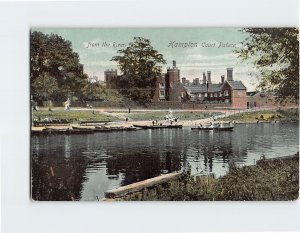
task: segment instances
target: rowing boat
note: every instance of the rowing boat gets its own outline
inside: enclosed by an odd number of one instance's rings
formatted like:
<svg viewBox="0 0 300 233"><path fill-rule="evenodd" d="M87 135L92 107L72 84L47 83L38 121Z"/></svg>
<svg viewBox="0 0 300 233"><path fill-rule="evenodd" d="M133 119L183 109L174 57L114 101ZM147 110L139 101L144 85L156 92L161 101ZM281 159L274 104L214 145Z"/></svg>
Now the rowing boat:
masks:
<svg viewBox="0 0 300 233"><path fill-rule="evenodd" d="M160 129L169 128L167 129L172 128L181 128L184 126L182 125L134 125L132 126L144 129Z"/></svg>

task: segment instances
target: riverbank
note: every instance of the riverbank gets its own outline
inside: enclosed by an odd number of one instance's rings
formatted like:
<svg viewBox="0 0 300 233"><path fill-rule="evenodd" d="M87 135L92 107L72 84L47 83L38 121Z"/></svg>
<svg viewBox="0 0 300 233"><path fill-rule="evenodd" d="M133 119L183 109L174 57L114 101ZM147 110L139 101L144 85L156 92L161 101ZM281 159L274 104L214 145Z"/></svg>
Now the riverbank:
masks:
<svg viewBox="0 0 300 233"><path fill-rule="evenodd" d="M163 124L164 122L164 117L168 114L168 110L131 110L130 114L127 110L122 110L88 109L74 109L67 111L60 109L51 109L51 112L47 109L40 109L37 111L32 111L32 117L33 121L50 122L53 120L60 121L67 121L69 125L77 126L82 121L108 122L112 125L116 124L120 125L129 126L135 124L151 125L153 120ZM277 122L298 121L299 115L298 109L287 109L283 110L253 110L249 111L243 110L238 111L234 110L205 111L203 110L191 111L173 110L173 117L178 119L178 124L182 124L184 126L193 126L201 124L209 124L212 120L212 116L216 120L222 122L250 123L265 122Z"/></svg>
<svg viewBox="0 0 300 233"><path fill-rule="evenodd" d="M211 201L215 200L222 201L226 200L235 201L285 201L298 199L299 195L299 153L292 156L288 156L274 159L264 159L257 161L256 165L250 166L245 166L241 168L232 165L228 174L217 179L212 176L200 176L196 177L187 174L179 180L170 182L162 186L126 196L118 200L135 201Z"/></svg>
<svg viewBox="0 0 300 233"><path fill-rule="evenodd" d="M32 111L32 120L37 121L41 121L62 120L66 120L71 123L75 124L82 120L103 121L113 121L118 120L118 118L110 115L107 115L101 112L93 110L76 110L78 109L70 110L64 110L60 108L56 109L40 109L37 111Z"/></svg>
<svg viewBox="0 0 300 233"><path fill-rule="evenodd" d="M223 121L233 121L241 123L250 123L263 122L284 121L298 121L299 119L299 110L297 109L286 109L282 110L278 109L279 110L268 110L258 111L244 112L233 114L230 115L220 119Z"/></svg>

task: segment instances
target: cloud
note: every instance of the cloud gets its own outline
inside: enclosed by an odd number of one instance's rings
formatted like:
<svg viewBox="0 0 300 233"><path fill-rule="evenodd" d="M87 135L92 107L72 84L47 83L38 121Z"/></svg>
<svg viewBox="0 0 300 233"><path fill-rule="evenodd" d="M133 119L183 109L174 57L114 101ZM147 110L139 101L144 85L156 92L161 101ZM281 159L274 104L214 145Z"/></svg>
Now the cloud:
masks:
<svg viewBox="0 0 300 233"><path fill-rule="evenodd" d="M233 53L225 53L227 54L216 55L212 55L206 56L202 54L192 54L188 55L188 59L193 61L202 62L209 62L214 61L214 62L218 61L231 60L235 60L237 59L237 55Z"/></svg>

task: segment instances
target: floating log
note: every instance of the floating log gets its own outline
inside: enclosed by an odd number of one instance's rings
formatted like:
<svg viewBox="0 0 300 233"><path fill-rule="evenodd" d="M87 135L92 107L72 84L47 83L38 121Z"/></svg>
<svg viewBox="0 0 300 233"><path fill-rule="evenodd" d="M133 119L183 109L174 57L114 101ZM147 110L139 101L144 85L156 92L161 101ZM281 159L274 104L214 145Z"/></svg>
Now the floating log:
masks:
<svg viewBox="0 0 300 233"><path fill-rule="evenodd" d="M152 187L178 179L183 175L183 172L179 171L181 172L175 172L162 175L142 181L138 182L128 185L124 186L105 192L105 198L112 199L113 199L125 196L129 194L137 192L143 190L143 189Z"/></svg>

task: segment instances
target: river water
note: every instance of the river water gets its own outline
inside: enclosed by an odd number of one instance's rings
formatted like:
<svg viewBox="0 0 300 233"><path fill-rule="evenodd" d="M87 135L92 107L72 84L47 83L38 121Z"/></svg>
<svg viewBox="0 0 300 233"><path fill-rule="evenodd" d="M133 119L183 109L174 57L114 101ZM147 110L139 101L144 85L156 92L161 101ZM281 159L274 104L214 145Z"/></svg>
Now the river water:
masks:
<svg viewBox="0 0 300 233"><path fill-rule="evenodd" d="M31 158L32 184L32 199L37 200L102 200L105 191L162 174L178 170L191 169L192 174L205 174L214 173L218 176L222 176L228 171L231 161L240 166L247 165L252 165L263 156L269 158L293 154L299 151L299 123L262 123L258 124L237 124L232 132L211 132L192 130L188 127L181 129L142 130L122 132L98 133L87 135L64 135L32 136Z"/></svg>

